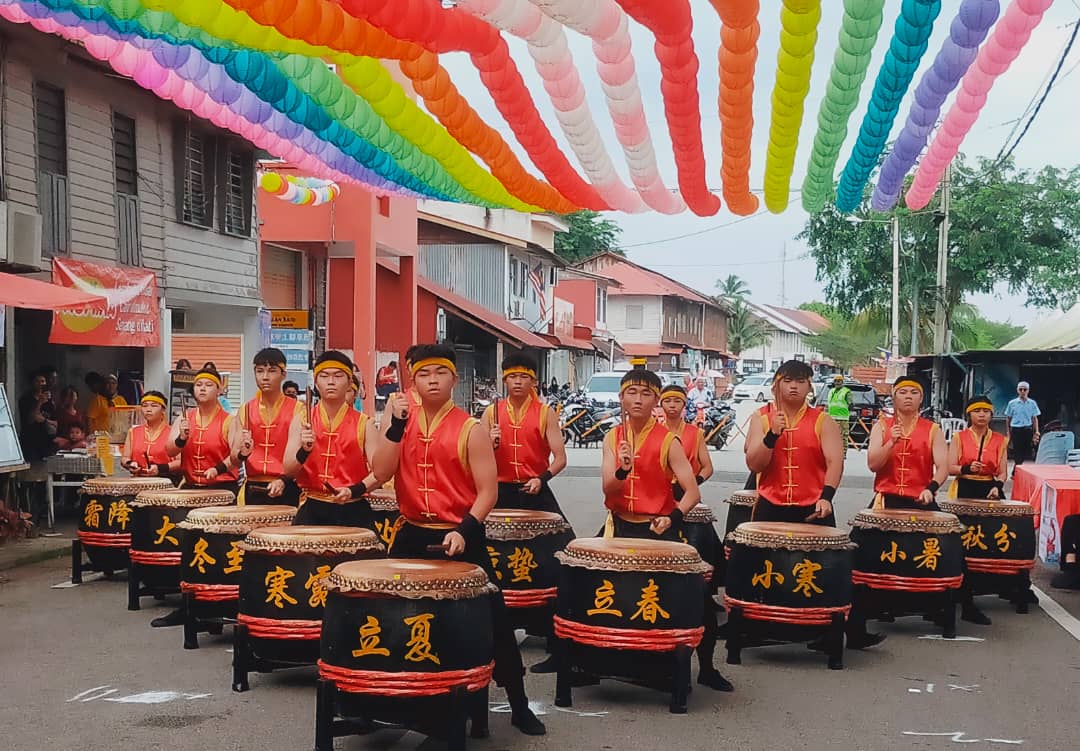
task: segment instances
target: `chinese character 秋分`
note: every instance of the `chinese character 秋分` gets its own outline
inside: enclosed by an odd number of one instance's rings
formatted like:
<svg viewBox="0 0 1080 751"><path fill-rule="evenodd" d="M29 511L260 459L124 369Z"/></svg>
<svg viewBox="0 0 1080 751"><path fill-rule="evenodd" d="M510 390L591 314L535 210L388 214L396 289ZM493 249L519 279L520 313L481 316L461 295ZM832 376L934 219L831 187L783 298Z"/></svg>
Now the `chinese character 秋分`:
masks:
<svg viewBox="0 0 1080 751"><path fill-rule="evenodd" d="M902 550L900 550L896 541L892 541L890 550L881 552L880 560L884 562L885 561L895 564L897 559L906 560L907 554Z"/></svg>
<svg viewBox="0 0 1080 751"><path fill-rule="evenodd" d="M91 499L87 504L84 511L84 522L87 527L92 528L99 528L100 522L100 514L104 507L95 499Z"/></svg>
<svg viewBox="0 0 1080 751"><path fill-rule="evenodd" d="M120 524L122 530L125 530L130 518L131 510L126 501L120 500L111 502L108 513L108 522L111 526L114 522Z"/></svg>
<svg viewBox="0 0 1080 751"><path fill-rule="evenodd" d="M200 574L206 574L205 565L215 565L217 560L207 553L208 543L205 538L200 537L194 547L194 556L192 560L189 564L189 568L197 568Z"/></svg>
<svg viewBox="0 0 1080 751"><path fill-rule="evenodd" d="M639 616L644 620L652 624L656 623L657 615L661 616L665 619L669 619L670 615L660 607L659 596L659 586L650 578L647 585L642 588L642 598L637 602L638 610L631 616L631 620L637 619Z"/></svg>
<svg viewBox="0 0 1080 751"><path fill-rule="evenodd" d="M980 525L973 525L968 527L966 532L962 535L961 539L965 550L977 547L983 550L988 550L984 542L985 536Z"/></svg>
<svg viewBox="0 0 1080 751"><path fill-rule="evenodd" d="M222 573L229 574L240 571L242 568L243 557L245 551L239 547L240 543L237 541L230 542L230 549L226 552L227 564Z"/></svg>
<svg viewBox="0 0 1080 751"><path fill-rule="evenodd" d="M918 567L924 567L932 571L936 571L938 560L942 553L940 546L940 540L936 537L929 537L923 540L923 547L922 554L914 558L914 561L918 562Z"/></svg>
<svg viewBox="0 0 1080 751"><path fill-rule="evenodd" d="M168 533L177 526L172 522L167 515L162 515L163 524L160 528L154 531L158 536L154 543L156 545L160 545L166 540L175 546L180 545L176 537L168 534Z"/></svg>
<svg viewBox="0 0 1080 751"><path fill-rule="evenodd" d="M500 554L494 547L489 545L487 547L487 551L491 561L492 567L498 580L502 580L503 576L502 572L498 570Z"/></svg>
<svg viewBox="0 0 1080 751"><path fill-rule="evenodd" d="M806 598L810 598L813 593L822 594L823 590L815 584L814 578L817 572L822 569L822 565L804 558L802 562L796 564L792 569L792 573L796 578L796 585L792 592L802 592Z"/></svg>
<svg viewBox="0 0 1080 751"><path fill-rule="evenodd" d="M602 584L595 589L594 596L594 608L587 610L587 615L591 616L601 614L607 614L622 617L621 610L613 608L615 591L614 586L610 580L603 580Z"/></svg>
<svg viewBox="0 0 1080 751"><path fill-rule="evenodd" d="M1001 528L995 533L994 538L999 551L1003 553L1008 552L1011 546L1011 540L1017 538L1017 533L1008 529L1007 524L1003 522Z"/></svg>
<svg viewBox="0 0 1080 751"><path fill-rule="evenodd" d="M312 592L308 604L312 607L326 607L327 590L323 582L331 571L331 566L327 564L319 566L316 571L310 574L304 587Z"/></svg>
<svg viewBox="0 0 1080 751"><path fill-rule="evenodd" d="M535 561L532 551L528 547L521 548L515 547L514 551L508 558L508 565L513 575L511 583L522 582L520 581L532 582L531 570L538 568L538 564Z"/></svg>
<svg viewBox="0 0 1080 751"><path fill-rule="evenodd" d="M359 628L360 648L352 651L352 657L359 657L371 655L376 655L389 656L390 652L387 648L379 646L381 630L378 619L368 614L365 624Z"/></svg>
<svg viewBox="0 0 1080 751"><path fill-rule="evenodd" d="M411 627L410 638L406 645L410 649L404 656L406 660L414 662L421 662L428 659L437 665L441 664L440 660L432 651L430 640L431 621L435 615L431 613L424 613L404 619L404 623Z"/></svg>
<svg viewBox="0 0 1080 751"><path fill-rule="evenodd" d="M298 601L287 594L286 589L289 580L295 576L294 572L284 569L279 565L274 570L267 573L264 583L267 587L268 594L265 602L271 602L278 608L284 608L283 601L295 605Z"/></svg>
<svg viewBox="0 0 1080 751"><path fill-rule="evenodd" d="M773 571L773 565L772 561L767 559L765 562L765 569L762 573L753 575L752 580L752 586L761 586L766 589L770 589L774 577L777 584L784 584L784 577L782 573Z"/></svg>

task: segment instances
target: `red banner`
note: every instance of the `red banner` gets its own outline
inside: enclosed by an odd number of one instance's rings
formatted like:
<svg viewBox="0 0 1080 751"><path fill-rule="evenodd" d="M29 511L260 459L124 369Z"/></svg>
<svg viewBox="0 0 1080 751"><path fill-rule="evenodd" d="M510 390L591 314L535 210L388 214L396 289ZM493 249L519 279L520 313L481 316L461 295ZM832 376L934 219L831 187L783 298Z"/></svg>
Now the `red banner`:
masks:
<svg viewBox="0 0 1080 751"><path fill-rule="evenodd" d="M54 312L49 342L56 344L107 346L158 347L160 343L159 323L160 313L155 272L128 267L106 265L67 259L53 259L53 283L105 296L107 302Z"/></svg>

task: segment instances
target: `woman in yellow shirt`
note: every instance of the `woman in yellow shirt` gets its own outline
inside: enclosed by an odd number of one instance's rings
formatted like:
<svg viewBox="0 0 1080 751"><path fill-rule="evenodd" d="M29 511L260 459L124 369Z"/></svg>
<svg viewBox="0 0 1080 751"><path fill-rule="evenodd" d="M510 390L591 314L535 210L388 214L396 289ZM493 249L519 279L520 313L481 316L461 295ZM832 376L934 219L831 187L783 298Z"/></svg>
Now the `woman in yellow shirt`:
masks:
<svg viewBox="0 0 1080 751"><path fill-rule="evenodd" d="M99 431L108 432L110 424L111 407L127 405L126 399L117 394L118 380L112 373L104 377L94 371L86 375L85 382L92 394L86 413L86 417L90 433Z"/></svg>

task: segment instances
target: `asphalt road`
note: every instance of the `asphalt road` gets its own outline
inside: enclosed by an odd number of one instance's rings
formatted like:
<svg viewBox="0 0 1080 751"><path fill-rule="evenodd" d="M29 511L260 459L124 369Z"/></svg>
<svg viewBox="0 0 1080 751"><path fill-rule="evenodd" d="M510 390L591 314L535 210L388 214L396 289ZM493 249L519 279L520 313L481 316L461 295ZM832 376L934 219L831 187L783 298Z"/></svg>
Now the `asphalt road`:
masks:
<svg viewBox="0 0 1080 751"><path fill-rule="evenodd" d="M734 694L720 694L695 685L686 717L668 714L664 695L615 682L575 690L572 712L553 708L554 676L527 676L528 693L549 727L546 738L525 738L509 727L509 715L496 711L491 720L492 739L469 743L474 749L649 749L675 744L681 750L805 748L810 749L950 749L963 742L974 748L1066 749L1075 747L1077 695L1080 690L1080 627L1074 637L1040 608L1020 616L995 597L979 601L995 622L990 628L961 624L959 640L922 639L935 633L931 626L913 617L880 627L890 638L868 652L848 652L844 671L828 671L821 657L798 645L744 651L742 666L717 665L737 686ZM226 637L203 637L200 651L182 651L180 629L150 629L147 622L167 607L147 599L140 613L125 610L125 581L95 581L73 588L51 588L68 577L66 562L59 560L13 570L0 585L0 748L15 751L155 751L305 750L313 748L314 668L251 676L252 691L237 695L230 690L230 646ZM600 482L587 454L575 454L573 471L553 485L577 532L589 535L601 525ZM441 748L416 733L385 732L371 737L338 739L338 750ZM706 484L705 499L724 517L724 498L742 484L738 450L716 453L722 480ZM866 502L864 458L852 453L850 484L839 492L837 506L841 524ZM529 640L523 647L526 664L543 659L542 644ZM1075 613L1080 595L1054 592L1053 597Z"/></svg>

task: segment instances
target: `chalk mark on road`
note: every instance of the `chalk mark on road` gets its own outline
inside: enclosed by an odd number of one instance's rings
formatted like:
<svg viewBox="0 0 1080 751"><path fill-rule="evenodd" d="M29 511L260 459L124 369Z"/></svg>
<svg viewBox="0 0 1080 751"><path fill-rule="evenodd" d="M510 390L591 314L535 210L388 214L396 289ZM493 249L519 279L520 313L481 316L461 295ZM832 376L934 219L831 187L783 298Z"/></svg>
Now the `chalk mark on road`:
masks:
<svg viewBox="0 0 1080 751"><path fill-rule="evenodd" d="M916 638L923 640L930 640L952 642L985 642L984 638L965 636L958 636L948 639L940 634L928 634L926 635L922 635Z"/></svg>
<svg viewBox="0 0 1080 751"><path fill-rule="evenodd" d="M211 697L212 693L188 692L181 692L166 690L153 690L119 696L112 695L120 693L120 689L111 687L107 684L82 691L69 699L65 703L76 702L85 703L101 699L108 702L132 704L159 704L179 700L189 700L202 699Z"/></svg>
<svg viewBox="0 0 1080 751"><path fill-rule="evenodd" d="M82 585L83 584L105 579L104 574L100 572L96 572L83 577ZM81 584L77 584L68 580L51 586L52 589L63 589L81 586Z"/></svg>
<svg viewBox="0 0 1080 751"><path fill-rule="evenodd" d="M966 733L961 731L949 732L935 732L903 731L902 734L906 736L939 737L950 739L951 742L968 744L980 742L1014 745L1021 745L1026 741L1022 740L994 738L966 738Z"/></svg>

